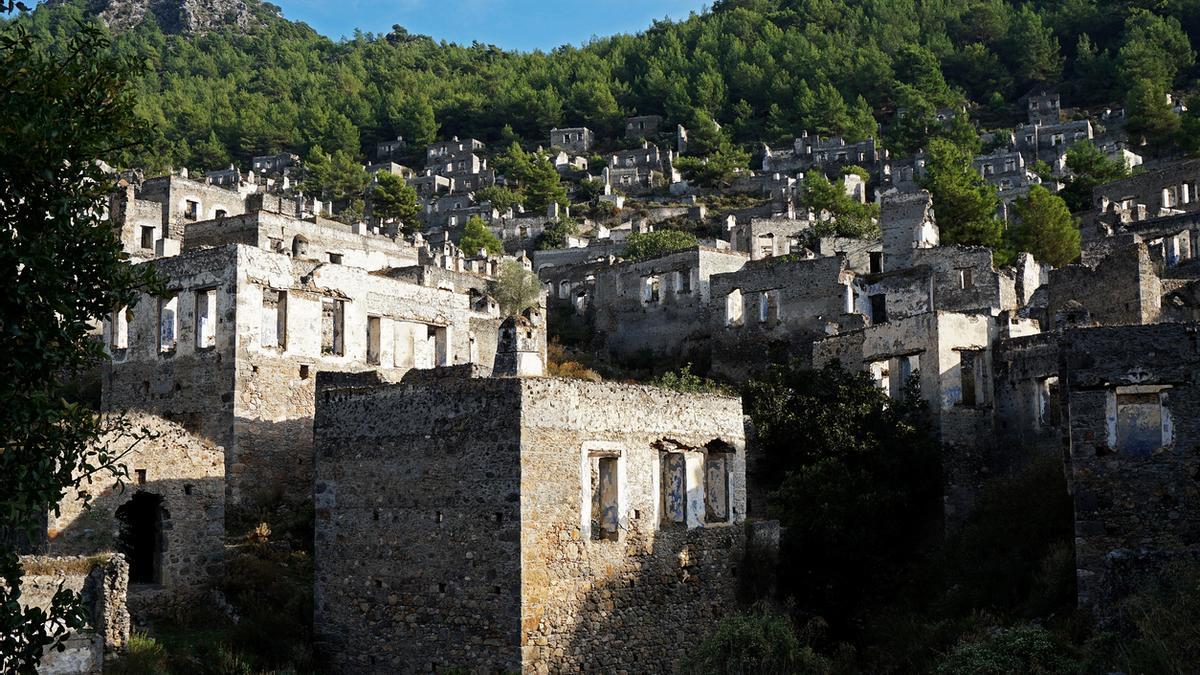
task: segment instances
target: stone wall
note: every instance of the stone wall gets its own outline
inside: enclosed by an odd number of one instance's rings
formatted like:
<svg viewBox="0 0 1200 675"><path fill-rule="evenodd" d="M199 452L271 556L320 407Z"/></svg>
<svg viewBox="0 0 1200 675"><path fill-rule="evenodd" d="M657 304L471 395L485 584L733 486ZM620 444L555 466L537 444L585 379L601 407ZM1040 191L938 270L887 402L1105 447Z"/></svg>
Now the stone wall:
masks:
<svg viewBox="0 0 1200 675"><path fill-rule="evenodd" d="M655 388L551 379L523 380L521 476L522 608L521 617L522 671L537 673L578 672L672 672L681 658L728 613L733 611L745 536L744 434L740 401L726 397L685 395ZM592 538L586 514L591 453L614 453L623 490L619 504L619 534L615 540ZM694 484L707 445L715 449L714 440L730 447L728 494L730 513L724 523L706 519L703 487ZM686 523L662 522L670 506L663 498L664 450L689 448Z"/></svg>
<svg viewBox="0 0 1200 675"><path fill-rule="evenodd" d="M124 419L128 426L114 427L99 441L118 456L128 475L120 486L115 478L102 473L76 491L68 491L56 514L50 514L48 533L48 553L61 556L88 555L110 550L120 551L132 562L137 545L127 533L123 539L119 509L128 508L136 495L157 499L158 550L143 552L157 563L156 580L134 579L128 599L133 612L164 613L194 600L217 574L224 555L225 470L223 450L186 431L182 426L148 414L132 413ZM85 509L78 493L87 492L93 499Z"/></svg>
<svg viewBox="0 0 1200 675"><path fill-rule="evenodd" d="M182 238L184 251L237 243L277 252L284 252L299 258L324 262L339 260L341 264L373 270L416 264L418 257L417 249L401 240L367 232L355 232L350 226L328 221L320 224L286 215L262 211L255 211L247 214L188 223ZM297 236L303 241L304 253L297 254L295 244Z"/></svg>
<svg viewBox="0 0 1200 675"><path fill-rule="evenodd" d="M218 218L218 211L224 211L227 217L245 213L245 198L237 192L201 182L172 175L144 180L138 190L138 198L160 203L163 228L159 236L182 240L186 224L193 222ZM194 215L188 215L188 202L195 202Z"/></svg>
<svg viewBox="0 0 1200 675"><path fill-rule="evenodd" d="M1093 269L1083 265L1073 265L1050 271L1046 320L1053 324L1057 315L1065 311L1085 310L1096 323L1103 325L1147 324L1157 321L1161 308L1162 287L1147 248L1142 242L1115 249Z"/></svg>
<svg viewBox="0 0 1200 675"><path fill-rule="evenodd" d="M482 672L520 670L521 516L520 380L440 380L421 384L322 392L315 419L317 458L315 549L315 629L323 651L337 672L379 673L467 668Z"/></svg>
<svg viewBox="0 0 1200 675"><path fill-rule="evenodd" d="M711 308L709 313L713 371L732 380L739 381L772 363L784 363L795 357L806 363L811 362L811 342L848 327L847 316L852 292L850 284L854 276L849 270L844 256L810 259L772 258L749 262L740 271L713 275L710 280Z"/></svg>
<svg viewBox="0 0 1200 675"><path fill-rule="evenodd" d="M642 261L619 263L596 277L594 334L610 355L618 359L638 358L667 355L697 361L704 361L710 348L708 341L710 293L709 287L711 275L739 270L747 260L745 255L697 247Z"/></svg>
<svg viewBox="0 0 1200 675"><path fill-rule="evenodd" d="M1194 449L1200 444L1200 387L1196 386L1200 365L1196 324L1164 324L1068 330L1064 337L1061 354L1062 373L1069 409L1069 476L1075 508L1077 579L1080 605L1093 607L1102 618L1110 615L1116 600L1139 587L1173 560L1195 560L1200 551L1200 487L1200 459Z"/></svg>
<svg viewBox="0 0 1200 675"><path fill-rule="evenodd" d="M37 671L40 675L66 675L97 674L102 672L105 655L123 652L129 639L130 621L125 602L128 566L121 556L107 553L88 557L29 556L20 559L24 572L20 602L23 607L49 608L56 593L62 588L80 594L89 617L88 624L84 630L69 635L63 645L64 651L47 650Z"/></svg>
<svg viewBox="0 0 1200 675"><path fill-rule="evenodd" d="M410 384L322 389L317 411L316 632L334 668L346 673L463 668L476 672L670 671L693 642L732 608L744 538L744 434L740 402L732 398L684 395L654 388L544 378L495 380L439 378ZM593 471L599 454L612 460L613 504L592 515ZM663 478L666 451L687 455L686 491ZM595 520L611 516L612 536L601 535ZM681 522L666 522L667 503L676 504Z"/></svg>

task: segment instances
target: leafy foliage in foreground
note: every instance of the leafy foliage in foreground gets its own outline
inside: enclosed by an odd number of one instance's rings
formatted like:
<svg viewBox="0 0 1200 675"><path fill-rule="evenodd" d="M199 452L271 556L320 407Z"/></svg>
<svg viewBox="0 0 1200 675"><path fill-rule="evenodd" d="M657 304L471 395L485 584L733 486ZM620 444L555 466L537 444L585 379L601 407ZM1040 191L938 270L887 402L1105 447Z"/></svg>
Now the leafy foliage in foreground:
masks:
<svg viewBox="0 0 1200 675"><path fill-rule="evenodd" d="M84 28L55 51L18 25L0 25L0 239L0 264L8 275L0 309L0 482L0 535L0 579L0 671L34 672L44 647L57 644L69 629L79 628L85 619L77 593L61 588L47 610L20 607L22 571L14 549L21 536L30 535L47 508L55 510L67 491L100 474L124 475L117 456L96 442L104 432L137 433L118 418L104 418L65 398L64 380L100 362L104 347L90 335L93 322L135 301L137 290L154 286L151 271L130 266L112 227L104 216L112 181L99 162L132 145L143 129L133 113L134 99L125 79L131 68L124 58L105 56L109 43L96 30Z"/></svg>

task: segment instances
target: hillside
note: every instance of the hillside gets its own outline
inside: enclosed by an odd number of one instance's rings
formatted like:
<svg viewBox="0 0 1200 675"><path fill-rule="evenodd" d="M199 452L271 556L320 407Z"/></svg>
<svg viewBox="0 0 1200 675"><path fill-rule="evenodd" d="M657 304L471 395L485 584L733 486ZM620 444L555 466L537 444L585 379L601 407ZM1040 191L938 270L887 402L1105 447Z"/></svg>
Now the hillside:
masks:
<svg viewBox="0 0 1200 675"><path fill-rule="evenodd" d="M893 151L913 151L940 127L933 114L940 108L968 106L972 118L986 127L1010 127L1023 118L1022 94L1043 86L1059 90L1075 105L1129 103L1131 115L1153 129L1168 92L1187 86L1197 74L1191 45L1200 34L1200 0L1169 0L1152 12L1135 3L1089 0L1024 4L994 0L725 0L683 22L657 22L642 33L599 39L581 48L561 47L551 52L515 53L480 44L461 47L410 34L398 26L386 35L363 34L335 43L302 24L276 18L273 5L224 0L197 14L198 0L115 0L91 6L83 0L58 0L20 18L34 30L57 36L73 29L75 18L100 15L118 30L112 49L144 66L139 114L157 123L157 137L128 163L153 167L212 167L282 149L304 154L315 145L358 155L378 141L402 135L417 147L439 136L468 135L491 141L516 139L542 143L550 127L584 124L606 137L630 114L664 114L669 122L689 122L699 113L711 115L747 147L808 131L856 138L880 135ZM902 123L894 124L898 108L906 112Z"/></svg>

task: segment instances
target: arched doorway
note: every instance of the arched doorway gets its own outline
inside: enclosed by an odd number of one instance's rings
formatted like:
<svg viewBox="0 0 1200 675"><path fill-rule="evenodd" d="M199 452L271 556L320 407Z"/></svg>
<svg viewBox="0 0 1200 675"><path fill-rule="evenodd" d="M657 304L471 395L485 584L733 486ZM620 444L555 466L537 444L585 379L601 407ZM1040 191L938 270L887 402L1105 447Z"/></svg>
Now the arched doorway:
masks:
<svg viewBox="0 0 1200 675"><path fill-rule="evenodd" d="M117 509L116 516L119 526L118 550L124 554L129 564L129 583L134 584L158 584L162 582L163 532L163 523L167 516L162 504L163 500L160 495L139 491L127 502Z"/></svg>

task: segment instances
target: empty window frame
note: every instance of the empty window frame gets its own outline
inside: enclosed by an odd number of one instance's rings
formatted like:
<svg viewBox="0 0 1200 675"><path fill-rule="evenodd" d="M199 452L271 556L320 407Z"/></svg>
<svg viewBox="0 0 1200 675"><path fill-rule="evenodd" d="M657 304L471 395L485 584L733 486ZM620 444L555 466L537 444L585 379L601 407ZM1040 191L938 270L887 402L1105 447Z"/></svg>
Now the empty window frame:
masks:
<svg viewBox="0 0 1200 675"><path fill-rule="evenodd" d="M194 200L185 200L184 213L185 218L189 220L196 220L198 217L200 206L199 202Z"/></svg>
<svg viewBox="0 0 1200 675"><path fill-rule="evenodd" d="M129 324L133 317L133 313L130 308L124 307L113 313L110 323L110 349L113 351L119 351L126 350L129 345Z"/></svg>
<svg viewBox="0 0 1200 675"><path fill-rule="evenodd" d="M684 525L686 521L687 497L687 482L686 459L685 454L680 451L666 451L660 453L660 462L662 470L661 481L661 520L664 525Z"/></svg>
<svg viewBox="0 0 1200 675"><path fill-rule="evenodd" d="M972 268L958 268L956 271L956 280L959 288L964 290L973 288L973 272Z"/></svg>
<svg viewBox="0 0 1200 675"><path fill-rule="evenodd" d="M1173 427L1169 411L1164 405L1167 388L1159 386L1129 386L1118 388L1108 396L1109 416L1109 440L1120 453L1143 457L1155 454L1172 443Z"/></svg>
<svg viewBox="0 0 1200 675"><path fill-rule="evenodd" d="M260 342L263 347L285 349L287 341L287 306L288 294L286 290L278 290L264 287L261 313L260 336Z"/></svg>
<svg viewBox="0 0 1200 675"><path fill-rule="evenodd" d="M877 274L882 272L882 262L883 254L879 251L869 252L869 272L872 274Z"/></svg>
<svg viewBox="0 0 1200 675"><path fill-rule="evenodd" d="M333 299L324 299L322 303L321 328L321 348L322 354L344 356L344 333L345 301Z"/></svg>
<svg viewBox="0 0 1200 675"><path fill-rule="evenodd" d="M1056 429L1061 426L1061 406L1059 380L1058 376L1053 376L1037 380L1037 391L1036 408L1038 424L1041 428Z"/></svg>
<svg viewBox="0 0 1200 675"><path fill-rule="evenodd" d="M658 276L648 276L642 278L642 300L643 304L650 304L660 302L661 296L660 280Z"/></svg>
<svg viewBox="0 0 1200 675"><path fill-rule="evenodd" d="M604 448L589 450L585 448L585 459L587 463L585 490L587 506L586 512L587 523L590 539L594 541L615 541L619 540L622 521L622 501L621 494L622 486L621 455L619 450Z"/></svg>
<svg viewBox="0 0 1200 675"><path fill-rule="evenodd" d="M687 269L675 272L674 286L676 293L683 294L688 294L692 292L691 270Z"/></svg>
<svg viewBox="0 0 1200 675"><path fill-rule="evenodd" d="M368 316L367 321L367 333L366 337L367 347L367 363L371 365L379 365L381 354L381 326L382 322L381 317L375 316Z"/></svg>
<svg viewBox="0 0 1200 675"><path fill-rule="evenodd" d="M870 307L872 324L880 324L887 323L886 298L886 294L873 294L868 297Z"/></svg>
<svg viewBox="0 0 1200 675"><path fill-rule="evenodd" d="M151 250L155 248L156 232L156 228L152 226L141 226L140 247L143 249Z"/></svg>
<svg viewBox="0 0 1200 675"><path fill-rule="evenodd" d="M983 372L984 359L982 350L960 350L960 390L959 404L969 407L986 404L983 383Z"/></svg>
<svg viewBox="0 0 1200 675"><path fill-rule="evenodd" d="M707 446L704 455L704 488L705 520L707 524L725 523L730 521L731 512L730 499L730 475L733 453L733 447L715 440Z"/></svg>
<svg viewBox="0 0 1200 675"><path fill-rule="evenodd" d="M216 346L217 300L217 292L215 288L196 290L195 297L195 315L196 319L195 334L195 348L200 349L208 349Z"/></svg>
<svg viewBox="0 0 1200 675"><path fill-rule="evenodd" d="M177 345L179 323L178 314L178 296L167 297L159 300L159 351L163 353L173 352Z"/></svg>
<svg viewBox="0 0 1200 675"><path fill-rule="evenodd" d="M726 306L725 310L726 326L736 327L743 324L744 305L742 293L740 289L732 289L726 297Z"/></svg>

